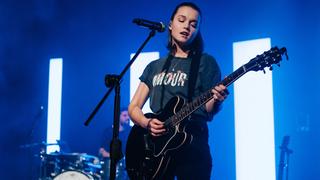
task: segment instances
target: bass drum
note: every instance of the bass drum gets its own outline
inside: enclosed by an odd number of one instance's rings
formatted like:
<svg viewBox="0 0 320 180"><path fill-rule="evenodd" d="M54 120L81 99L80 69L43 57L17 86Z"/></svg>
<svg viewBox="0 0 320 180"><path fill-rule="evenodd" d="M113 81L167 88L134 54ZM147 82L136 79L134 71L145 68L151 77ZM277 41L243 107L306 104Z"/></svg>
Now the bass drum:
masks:
<svg viewBox="0 0 320 180"><path fill-rule="evenodd" d="M100 178L95 178L89 174L81 172L82 171L75 171L71 170L73 171L65 171L59 174L52 179L55 180L96 180Z"/></svg>

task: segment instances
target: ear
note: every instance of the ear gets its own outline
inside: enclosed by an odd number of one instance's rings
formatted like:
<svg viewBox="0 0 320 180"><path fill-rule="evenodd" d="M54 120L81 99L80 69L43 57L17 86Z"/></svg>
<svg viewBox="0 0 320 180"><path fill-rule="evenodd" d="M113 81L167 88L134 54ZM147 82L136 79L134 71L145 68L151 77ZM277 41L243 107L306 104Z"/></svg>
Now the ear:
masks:
<svg viewBox="0 0 320 180"><path fill-rule="evenodd" d="M170 21L168 27L169 30L172 30L171 23L172 25L172 21Z"/></svg>

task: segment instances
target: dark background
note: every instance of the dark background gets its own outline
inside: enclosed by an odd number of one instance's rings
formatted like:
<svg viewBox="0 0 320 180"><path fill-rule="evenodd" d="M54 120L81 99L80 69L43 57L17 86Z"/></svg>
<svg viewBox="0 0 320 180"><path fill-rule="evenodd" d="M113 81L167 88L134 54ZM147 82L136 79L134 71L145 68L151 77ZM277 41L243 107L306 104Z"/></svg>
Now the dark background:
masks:
<svg viewBox="0 0 320 180"><path fill-rule="evenodd" d="M129 60L130 54L135 52L147 35L149 30L132 25L132 19L138 17L167 23L173 9L180 1L145 1L67 0L1 0L0 5L0 83L1 153L0 176L12 179L35 179L37 167L39 147L27 148L19 148L20 145L44 141L46 140L46 132L49 59L55 57L64 58L63 76L61 140L67 142L73 152L85 153L96 155L103 129L113 122L113 95L108 99L93 120L89 127L84 127L84 122L107 89L104 85L104 74L119 73ZM205 41L205 51L215 56L225 76L232 72L232 42L271 37L272 46L286 46L291 60L282 62L282 66L273 71L273 85L275 116L275 139L276 147L280 146L283 135L291 135L289 147L294 151L290 160L290 180L306 179L310 180L320 178L319 131L319 99L320 82L319 78L320 56L320 6L317 0L293 1L288 0L240 1L216 1L195 1L202 8L203 18L201 30ZM210 124L210 141L214 162L213 179L235 179L235 150L234 135L233 86L229 87L231 93L222 110ZM165 56L167 33L162 33L153 38L143 52L158 51ZM121 106L129 105L129 73L126 73L122 84L121 99ZM276 168L279 160L279 149L276 148Z"/></svg>

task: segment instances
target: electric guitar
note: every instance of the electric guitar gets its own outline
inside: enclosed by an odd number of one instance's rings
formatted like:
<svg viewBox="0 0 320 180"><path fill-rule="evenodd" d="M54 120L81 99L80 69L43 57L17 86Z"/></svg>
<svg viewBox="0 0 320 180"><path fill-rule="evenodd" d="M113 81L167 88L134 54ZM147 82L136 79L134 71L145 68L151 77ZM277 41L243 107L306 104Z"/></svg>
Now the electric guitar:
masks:
<svg viewBox="0 0 320 180"><path fill-rule="evenodd" d="M162 112L156 114L150 113L144 115L148 118L157 118L163 122L167 132L161 136L155 137L149 134L148 130L136 125L133 126L128 138L126 148L126 167L129 177L134 180L155 179L161 179L162 174L166 171L167 166L170 161L170 154L182 146L191 142L193 137L184 131L184 127L188 123L187 118L190 115L196 110L212 99L214 94L211 92L214 87L203 93L192 101L187 104L184 99L178 96L171 98ZM235 71L225 78L218 84L222 84L228 86L249 71L260 71L267 67L272 71L272 65L275 64L279 65L284 53L288 59L286 47L280 48L274 47L260 55L257 56L244 65L240 67Z"/></svg>

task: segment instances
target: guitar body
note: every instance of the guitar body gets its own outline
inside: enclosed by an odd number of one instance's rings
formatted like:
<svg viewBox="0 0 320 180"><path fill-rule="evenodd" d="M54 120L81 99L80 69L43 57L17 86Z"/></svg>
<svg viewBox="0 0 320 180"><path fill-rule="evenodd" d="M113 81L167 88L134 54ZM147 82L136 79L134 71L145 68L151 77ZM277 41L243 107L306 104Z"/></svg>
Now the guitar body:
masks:
<svg viewBox="0 0 320 180"><path fill-rule="evenodd" d="M161 179L162 174L166 171L167 166L170 160L170 155L173 151L177 149L183 145L191 142L192 136L184 132L185 123L188 122L184 122L175 126L168 126L166 133L164 135L157 137L151 136L147 130L139 126L135 125L132 128L127 141L126 150L126 168L130 179ZM156 118L164 122L166 120L180 110L183 106L185 102L182 98L178 97L174 97L167 103L163 111L157 114L149 113L144 115L148 118Z"/></svg>

